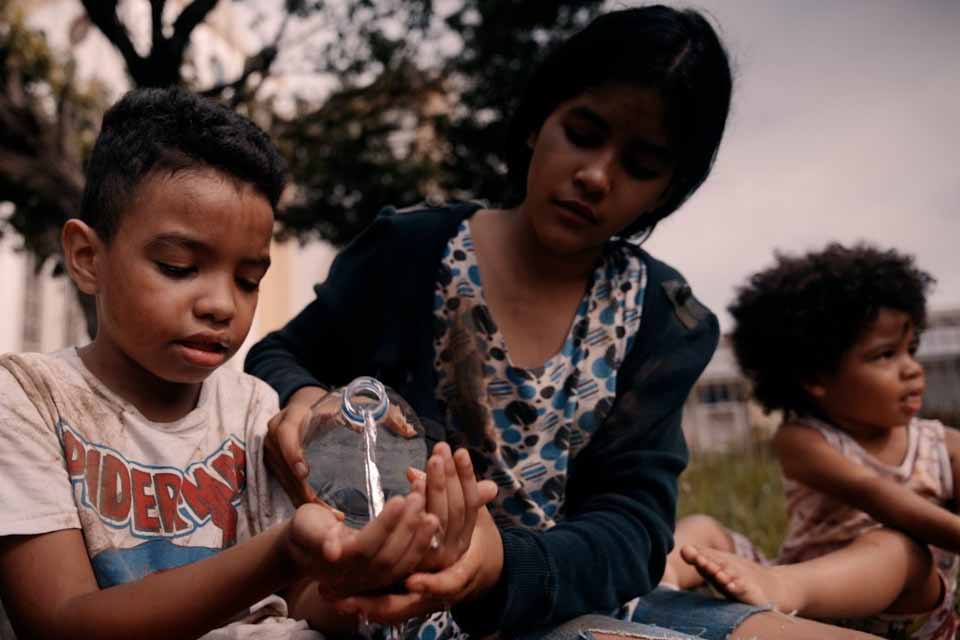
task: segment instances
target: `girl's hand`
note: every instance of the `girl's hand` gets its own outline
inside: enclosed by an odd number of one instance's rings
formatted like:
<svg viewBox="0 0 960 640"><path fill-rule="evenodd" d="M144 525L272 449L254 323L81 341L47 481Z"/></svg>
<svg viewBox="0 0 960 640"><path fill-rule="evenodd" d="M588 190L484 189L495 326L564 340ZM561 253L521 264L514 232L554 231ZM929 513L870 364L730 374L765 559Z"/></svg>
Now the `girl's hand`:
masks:
<svg viewBox="0 0 960 640"><path fill-rule="evenodd" d="M327 508L340 520L344 519L343 514L320 499L307 480L309 473L303 454L303 444L310 434L308 430L316 403L327 395L327 391L318 387L304 387L293 395L285 408L269 420L267 434L264 443L264 461L268 470L278 481L296 507L306 503L315 503Z"/></svg>
<svg viewBox="0 0 960 640"><path fill-rule="evenodd" d="M435 573L416 573L405 580L408 593L368 596L363 595L346 598L336 603L337 610L343 614L361 613L371 620L383 623L397 623L412 617L421 616L478 598L496 585L503 567L503 549L499 531L486 508L481 508L469 548L457 561L442 571Z"/></svg>
<svg viewBox="0 0 960 640"><path fill-rule="evenodd" d="M439 528L436 517L424 512L424 498L417 493L406 497L395 496L388 501L380 515L359 531L351 529L338 520L329 510L313 504L302 505L297 511L289 526L286 541L286 549L293 562L304 574L317 580L321 596L331 601L360 593L382 589L403 580L419 565L429 550L431 538Z"/></svg>
<svg viewBox="0 0 960 640"><path fill-rule="evenodd" d="M452 454L449 445L441 442L434 447L433 454L428 461L426 475L414 469L408 469L408 478L411 482L414 492L423 492L426 497L427 511L438 518L441 527L435 537L433 551L417 569L421 571L437 571L451 566L466 552L470 545L478 515L485 505L497 495L496 484L488 480L477 482L468 451L462 448Z"/></svg>

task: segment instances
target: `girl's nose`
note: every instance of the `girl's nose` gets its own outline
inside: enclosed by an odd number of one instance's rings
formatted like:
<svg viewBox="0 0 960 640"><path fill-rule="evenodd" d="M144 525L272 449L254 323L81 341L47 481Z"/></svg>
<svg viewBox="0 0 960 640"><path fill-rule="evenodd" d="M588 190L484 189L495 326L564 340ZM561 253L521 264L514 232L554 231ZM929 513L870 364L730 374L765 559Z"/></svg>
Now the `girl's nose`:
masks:
<svg viewBox="0 0 960 640"><path fill-rule="evenodd" d="M574 177L575 184L582 189L589 196L594 198L606 195L609 191L611 186L610 173L610 160L604 155L595 158L578 169Z"/></svg>

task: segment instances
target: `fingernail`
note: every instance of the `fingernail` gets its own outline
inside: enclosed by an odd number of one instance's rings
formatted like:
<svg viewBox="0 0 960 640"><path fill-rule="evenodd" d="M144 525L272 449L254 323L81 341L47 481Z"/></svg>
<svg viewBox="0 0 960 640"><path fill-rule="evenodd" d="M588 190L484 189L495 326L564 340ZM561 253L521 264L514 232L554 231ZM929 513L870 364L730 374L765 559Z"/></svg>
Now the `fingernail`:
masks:
<svg viewBox="0 0 960 640"><path fill-rule="evenodd" d="M426 478L426 473L423 471L419 469L411 467L410 470L413 475L417 478Z"/></svg>
<svg viewBox="0 0 960 640"><path fill-rule="evenodd" d="M300 479L306 478L309 474L308 468L304 462L300 461L295 464L294 467L295 472Z"/></svg>

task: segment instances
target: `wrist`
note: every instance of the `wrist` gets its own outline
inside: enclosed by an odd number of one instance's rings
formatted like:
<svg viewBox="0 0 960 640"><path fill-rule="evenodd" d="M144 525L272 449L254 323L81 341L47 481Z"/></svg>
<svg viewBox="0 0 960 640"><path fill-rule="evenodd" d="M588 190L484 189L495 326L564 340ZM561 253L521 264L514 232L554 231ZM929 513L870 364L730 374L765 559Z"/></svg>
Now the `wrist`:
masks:
<svg viewBox="0 0 960 640"><path fill-rule="evenodd" d="M306 386L300 388L290 396L287 402L287 407L294 406L301 406L310 408L328 394L330 390L317 386Z"/></svg>
<svg viewBox="0 0 960 640"><path fill-rule="evenodd" d="M293 532L294 528L293 517L273 528L277 533L273 547L275 560L279 572L291 580L299 580L305 576L301 561L302 553L294 539Z"/></svg>

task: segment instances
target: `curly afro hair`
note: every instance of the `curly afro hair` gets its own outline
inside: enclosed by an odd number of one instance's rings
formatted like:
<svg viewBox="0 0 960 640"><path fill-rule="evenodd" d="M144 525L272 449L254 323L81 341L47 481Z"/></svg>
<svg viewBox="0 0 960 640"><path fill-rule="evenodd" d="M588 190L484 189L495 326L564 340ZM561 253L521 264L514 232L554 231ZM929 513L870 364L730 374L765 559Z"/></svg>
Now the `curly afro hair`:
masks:
<svg viewBox="0 0 960 640"><path fill-rule="evenodd" d="M149 177L162 170L169 173L200 168L212 168L240 182L250 184L276 208L285 184L285 163L269 137L250 120L224 106L180 88L161 88L137 89L127 93L107 111L88 164L80 218L94 229L105 243L111 241L117 230L122 213L133 202L137 188Z"/></svg>
<svg viewBox="0 0 960 640"><path fill-rule="evenodd" d="M802 412L814 409L803 386L821 375L836 371L842 357L873 324L881 308L899 310L909 315L918 332L924 328L926 320L926 294L935 281L929 274L916 268L912 257L862 244L849 248L833 242L823 250L796 257L777 253L775 265L752 276L728 308L737 323L731 337L739 366L752 382L755 397L767 412L779 409Z"/></svg>

